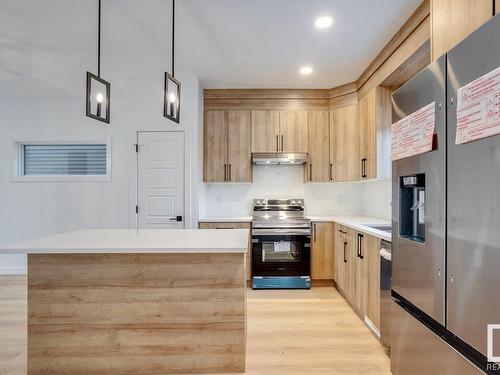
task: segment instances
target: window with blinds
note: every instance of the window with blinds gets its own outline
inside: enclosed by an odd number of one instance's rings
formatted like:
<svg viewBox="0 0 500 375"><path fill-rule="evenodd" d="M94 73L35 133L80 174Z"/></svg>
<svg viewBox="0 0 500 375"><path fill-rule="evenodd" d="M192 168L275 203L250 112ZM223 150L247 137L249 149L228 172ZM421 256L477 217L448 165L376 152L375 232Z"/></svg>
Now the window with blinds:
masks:
<svg viewBox="0 0 500 375"><path fill-rule="evenodd" d="M22 144L22 175L27 176L106 176L107 172L107 144Z"/></svg>

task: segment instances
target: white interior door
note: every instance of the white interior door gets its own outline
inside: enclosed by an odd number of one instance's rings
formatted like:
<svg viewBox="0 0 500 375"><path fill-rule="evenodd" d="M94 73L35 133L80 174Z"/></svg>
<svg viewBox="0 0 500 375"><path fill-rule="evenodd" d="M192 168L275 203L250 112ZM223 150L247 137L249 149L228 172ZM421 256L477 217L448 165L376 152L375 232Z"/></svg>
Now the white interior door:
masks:
<svg viewBox="0 0 500 375"><path fill-rule="evenodd" d="M184 228L184 132L138 132L138 228L143 229L159 229Z"/></svg>

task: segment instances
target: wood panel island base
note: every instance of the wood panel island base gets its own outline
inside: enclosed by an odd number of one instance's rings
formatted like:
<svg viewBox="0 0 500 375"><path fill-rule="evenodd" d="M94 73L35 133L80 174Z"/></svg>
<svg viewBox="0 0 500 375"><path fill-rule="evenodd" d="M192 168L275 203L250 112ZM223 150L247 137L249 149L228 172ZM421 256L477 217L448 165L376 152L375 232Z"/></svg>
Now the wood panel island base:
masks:
<svg viewBox="0 0 500 375"><path fill-rule="evenodd" d="M41 248L28 254L28 374L160 374L245 372L246 332L245 253L248 242L248 230L204 230L153 231L155 238L161 232L191 232L191 243L196 236L203 248L176 248L166 245L174 233L166 233L163 251L156 244L153 252L147 245L134 249L103 249L104 241L92 252L73 249L72 253L56 251L47 254ZM209 247L213 241L219 241L221 248ZM229 248L224 248L224 243L231 243ZM145 238L151 235L143 231Z"/></svg>

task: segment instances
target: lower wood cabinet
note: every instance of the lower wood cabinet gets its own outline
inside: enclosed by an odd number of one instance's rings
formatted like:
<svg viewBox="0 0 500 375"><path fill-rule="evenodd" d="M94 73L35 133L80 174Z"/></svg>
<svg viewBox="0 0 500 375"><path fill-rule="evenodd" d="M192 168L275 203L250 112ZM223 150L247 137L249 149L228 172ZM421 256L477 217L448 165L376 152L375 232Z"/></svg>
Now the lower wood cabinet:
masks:
<svg viewBox="0 0 500 375"><path fill-rule="evenodd" d="M251 223L241 222L199 222L198 225L199 229L250 229L249 240L249 247L247 253L246 262L247 278L248 282L251 278L251 263L252 265L251 258Z"/></svg>
<svg viewBox="0 0 500 375"><path fill-rule="evenodd" d="M347 299L351 300L354 293L354 263L355 259L354 244L354 237L355 233L352 229L336 224L335 227L335 250L336 282L338 287Z"/></svg>
<svg viewBox="0 0 500 375"><path fill-rule="evenodd" d="M334 250L335 246L334 241L335 235L334 228L334 224L330 222L313 222L312 225L311 248L311 278L314 280L333 280L334 276Z"/></svg>
<svg viewBox="0 0 500 375"><path fill-rule="evenodd" d="M366 253L367 251L366 246L370 236L356 231L354 267L353 283L354 285L354 294L352 297L352 301L360 314L362 316L366 315L368 300L368 258Z"/></svg>
<svg viewBox="0 0 500 375"><path fill-rule="evenodd" d="M367 316L377 330L380 326L380 257L379 253L380 247L380 239L365 233L359 232L341 225L335 223L335 279L337 286L356 311L363 318Z"/></svg>
<svg viewBox="0 0 500 375"><path fill-rule="evenodd" d="M366 315L377 329L380 329L380 251L381 239L373 236L367 236L366 246L368 259L368 285L367 308Z"/></svg>

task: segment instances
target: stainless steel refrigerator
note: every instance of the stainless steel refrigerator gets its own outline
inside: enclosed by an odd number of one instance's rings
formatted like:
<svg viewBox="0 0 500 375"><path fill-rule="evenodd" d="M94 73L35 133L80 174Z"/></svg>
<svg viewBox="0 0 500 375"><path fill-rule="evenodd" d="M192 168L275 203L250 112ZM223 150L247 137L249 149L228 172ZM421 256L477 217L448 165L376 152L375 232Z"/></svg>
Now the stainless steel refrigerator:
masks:
<svg viewBox="0 0 500 375"><path fill-rule="evenodd" d="M446 54L439 58L393 94L393 123L398 121L433 103L434 107L435 125L431 151L393 161L392 183L393 203L393 251L391 365L392 375L500 374L500 366L488 361L488 354L500 357L500 326L495 329L491 326L490 354L488 351L488 325L500 324L500 135L493 135L483 138L472 132L465 132L464 100L482 100L479 83L489 90L495 83L496 69L500 67L500 18L496 16ZM486 115L500 118L500 91L492 99L478 106L477 110ZM457 105L459 110L461 141L457 143ZM470 120L482 115L470 110ZM473 86L482 77L488 78ZM493 129L486 129L484 135Z"/></svg>

